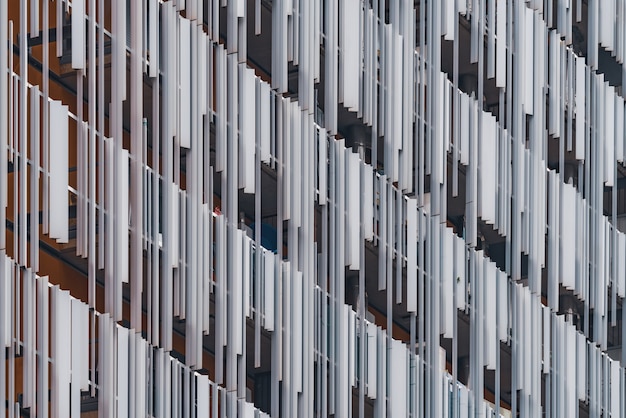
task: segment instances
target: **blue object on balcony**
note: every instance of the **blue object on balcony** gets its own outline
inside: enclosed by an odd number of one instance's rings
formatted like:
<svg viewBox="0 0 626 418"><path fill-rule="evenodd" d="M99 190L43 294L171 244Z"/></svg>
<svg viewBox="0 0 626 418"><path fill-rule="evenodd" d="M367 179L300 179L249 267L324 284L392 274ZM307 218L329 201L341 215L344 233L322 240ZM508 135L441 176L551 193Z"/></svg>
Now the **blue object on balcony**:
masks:
<svg viewBox="0 0 626 418"><path fill-rule="evenodd" d="M261 227L261 243L262 247L275 253L277 252L277 233L275 229L270 225L262 222ZM252 223L250 226L253 232L253 238L256 239L255 235L256 231L255 223Z"/></svg>

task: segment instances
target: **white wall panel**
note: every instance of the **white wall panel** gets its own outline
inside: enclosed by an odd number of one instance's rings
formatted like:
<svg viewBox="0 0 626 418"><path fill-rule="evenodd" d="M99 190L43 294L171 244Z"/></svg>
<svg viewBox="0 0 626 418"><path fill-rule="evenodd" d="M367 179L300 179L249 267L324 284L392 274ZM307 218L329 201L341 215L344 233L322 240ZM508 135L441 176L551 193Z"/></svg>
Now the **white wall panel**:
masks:
<svg viewBox="0 0 626 418"><path fill-rule="evenodd" d="M575 252L576 234L576 229L571 226L576 224L575 213L572 209L576 204L576 191L571 185L565 185L562 189L562 199L560 207L561 210L560 217L562 223L561 234L561 277L563 286L569 289L573 289L575 281L575 263L572 263L571 256Z"/></svg>
<svg viewBox="0 0 626 418"><path fill-rule="evenodd" d="M123 148L117 159L119 163L119 170L117 173L117 185L116 190L118 194L116 201L118 207L116 211L117 215L116 223L117 225L116 249L117 253L116 258L116 279L124 283L128 283L129 265L129 188L130 181L129 172L129 152Z"/></svg>
<svg viewBox="0 0 626 418"><path fill-rule="evenodd" d="M560 134L559 112L560 104L560 89L559 91L560 80L559 75L562 74L560 62L560 40L556 31L550 31L549 36L549 84L550 88L549 93L549 107L550 111L549 116L549 133L558 137Z"/></svg>
<svg viewBox="0 0 626 418"><path fill-rule="evenodd" d="M615 1L611 1L606 3L602 4L602 7L599 7L600 14L599 29L599 38L600 44L606 47L609 51L613 50L613 34L615 14Z"/></svg>
<svg viewBox="0 0 626 418"><path fill-rule="evenodd" d="M618 247L617 252L618 256L617 261L617 292L620 297L624 297L626 292L626 260L623 256L626 252L626 234L618 232L617 237L618 235L617 243Z"/></svg>
<svg viewBox="0 0 626 418"><path fill-rule="evenodd" d="M357 355L356 350L356 339L355 312L351 309L347 311L348 313L348 329L347 327L348 335L348 356L349 360L348 371L348 375L349 385L352 387L356 386L356 359Z"/></svg>
<svg viewBox="0 0 626 418"><path fill-rule="evenodd" d="M377 339L377 352L378 356L377 361L377 368L376 375L381 377L387 375L387 359L388 359L386 343L386 335L384 331L378 328ZM376 392L377 393L376 412L377 416L386 416L386 401L382 394L387 394L387 380L382 378L378 378Z"/></svg>
<svg viewBox="0 0 626 418"><path fill-rule="evenodd" d="M271 147L271 128L270 124L271 96L271 92L269 84L259 81L259 93L257 97L259 101L258 109L259 115L259 121L261 140L261 161L269 165L271 153L270 145Z"/></svg>
<svg viewBox="0 0 626 418"><path fill-rule="evenodd" d="M35 355L36 351L35 340L35 309L36 305L35 296L35 279L31 269L27 269L21 274L22 290L21 288L22 298L21 303L17 306L22 305L22 329L20 333L18 330L18 339L21 336L23 343L21 354L23 359L22 366L22 391L23 395L22 404L26 407L35 408L35 387L36 377L35 372L36 366ZM18 274L18 281L20 279Z"/></svg>
<svg viewBox="0 0 626 418"><path fill-rule="evenodd" d="M456 12L456 7L454 1L443 1L442 4L442 32L445 40L450 41L454 40L455 28L453 27L457 24L458 18Z"/></svg>
<svg viewBox="0 0 626 418"><path fill-rule="evenodd" d="M406 349L402 343L396 340L391 340L390 354L390 373L394 378L390 380L389 395L389 412L390 416L407 416L407 392L408 373Z"/></svg>
<svg viewBox="0 0 626 418"><path fill-rule="evenodd" d="M54 360L52 371L52 376L51 411L53 416L62 417L70 416L70 392L71 370L71 346L68 351L67 342L72 341L71 334L71 328L66 325L72 324L71 305L69 292L55 288L52 292L52 302L51 307L53 316L52 321L51 333L52 337L52 349L51 356Z"/></svg>
<svg viewBox="0 0 626 418"><path fill-rule="evenodd" d="M80 401L80 390L88 391L89 379L89 361L88 357L89 329L89 313L88 306L76 299L72 299L71 306L71 313L72 317L71 321L72 331L71 347L72 353L71 365L72 373L72 384L73 390L72 397L72 401Z"/></svg>
<svg viewBox="0 0 626 418"><path fill-rule="evenodd" d="M37 405L36 409L41 416L48 417L50 403L49 400L49 357L50 335L49 318L50 314L49 293L49 287L48 276L37 277L37 350L39 355L37 361L38 380L36 388L37 392ZM87 359L87 349L81 354ZM84 320L85 322L89 319L85 316ZM4 375L0 379L4 381ZM0 323L0 331L2 326Z"/></svg>
<svg viewBox="0 0 626 418"><path fill-rule="evenodd" d="M292 272L292 282L291 286L292 292L291 298L292 304L292 316L291 320L292 334L292 363L296 365L301 365L303 360L303 285L302 272ZM293 369L293 380L292 383L294 391L301 392L303 387L302 376L302 367L297 367ZM350 311L345 311L346 315L352 313L351 309ZM350 329L345 330L349 333Z"/></svg>
<svg viewBox="0 0 626 418"><path fill-rule="evenodd" d="M117 413L117 417L121 418L125 418L129 416L128 411L128 405L129 375L128 371L129 363L129 329L121 327L116 327L117 333Z"/></svg>
<svg viewBox="0 0 626 418"><path fill-rule="evenodd" d="M466 15L468 8L467 6L468 4L467 0L462 0L458 2L458 12L463 15Z"/></svg>
<svg viewBox="0 0 626 418"><path fill-rule="evenodd" d="M229 312L228 319L229 324L228 329L230 334L229 343L238 355L243 354L243 333L245 328L243 328L244 321L243 308L243 282L242 267L241 263L237 263L234 270L229 278L229 284L228 288L230 293L231 311ZM243 231L235 229L234 236L235 259L241 259L244 236Z"/></svg>
<svg viewBox="0 0 626 418"><path fill-rule="evenodd" d="M360 160L358 155L347 150L346 155L346 169L347 173L345 189L346 193L346 264L353 270L358 270L360 265L360 256L359 258L360 242L361 209L360 190L361 179Z"/></svg>
<svg viewBox="0 0 626 418"><path fill-rule="evenodd" d="M417 251L418 245L417 230L418 226L417 221L418 214L415 199L408 199L407 202L407 283L407 312L417 312L418 270L418 256Z"/></svg>
<svg viewBox="0 0 626 418"><path fill-rule="evenodd" d="M159 4L157 0L149 0L148 5L148 33L147 42L149 53L149 58L150 62L149 69L149 77L155 77L158 75L159 67L159 35L159 20L158 16L159 10Z"/></svg>
<svg viewBox="0 0 626 418"><path fill-rule="evenodd" d="M585 158L585 144L584 140L585 136L585 116L586 114L585 110L586 100L585 94L586 90L586 77L585 62L583 58L577 57L575 61L576 65L576 123L575 127L576 131L576 159L580 160Z"/></svg>
<svg viewBox="0 0 626 418"><path fill-rule="evenodd" d="M361 61L360 56L361 49L360 44L360 4L359 0L347 0L340 3L340 9L341 23L339 24L340 32L339 44L341 51L341 56L340 67L341 71L339 84L340 88L340 99L344 104L345 107L353 111L358 109L359 98Z"/></svg>
<svg viewBox="0 0 626 418"><path fill-rule="evenodd" d="M3 347L8 347L11 345L12 333L11 324L13 316L12 313L13 295L12 272L13 261L6 255L4 250L0 252L0 289L2 294L1 298L2 304L2 324L0 325L2 328L2 335L1 335Z"/></svg>
<svg viewBox="0 0 626 418"><path fill-rule="evenodd" d="M460 128L461 142L460 140L461 155L460 162L465 165L468 165L470 152L469 146L470 124L470 98L465 94L461 94L460 109L461 112L460 117L461 126Z"/></svg>
<svg viewBox="0 0 626 418"><path fill-rule="evenodd" d="M328 149L325 129L321 128L319 129L318 144L318 201L320 205L326 204L327 196L327 181L328 159Z"/></svg>
<svg viewBox="0 0 626 418"><path fill-rule="evenodd" d="M542 359L543 366L542 370L544 374L550 373L551 367L551 326L551 322L552 318L550 314L550 308L543 306L542 309L542 344L543 342Z"/></svg>
<svg viewBox="0 0 626 418"><path fill-rule="evenodd" d="M524 57L523 64L524 89L523 104L525 113L531 115L534 113L534 101L533 97L534 91L535 75L534 64L536 51L534 50L533 37L536 32L534 28L534 12L530 9L525 9L525 24L523 32Z"/></svg>
<svg viewBox="0 0 626 418"><path fill-rule="evenodd" d="M576 355L577 373L576 384L578 399L583 401L587 399L587 340L584 335L579 333L576 337Z"/></svg>
<svg viewBox="0 0 626 418"><path fill-rule="evenodd" d="M442 304L441 302L442 314L441 330L445 338L454 338L453 325L453 315L457 314L455 304L453 287L455 283L453 275L453 263L447 262L443 264L442 275L441 290ZM443 230L442 236L443 244L443 254L453 254L454 246L454 235L451 228L442 228Z"/></svg>
<svg viewBox="0 0 626 418"><path fill-rule="evenodd" d="M508 283L508 279L506 273L498 269L496 278L497 282L497 305L498 327L498 337L500 341L505 342L508 340L509 328L509 306Z"/></svg>
<svg viewBox="0 0 626 418"><path fill-rule="evenodd" d="M248 237L244 235L242 245L242 265L243 293L242 297L243 301L243 307L244 317L251 317L251 289L253 289L253 283L254 278L252 272L252 266L254 261L251 256L253 241Z"/></svg>
<svg viewBox="0 0 626 418"><path fill-rule="evenodd" d="M456 292L456 307L462 310L466 310L466 295L467 291L466 272L466 259L465 244L464 240L457 237L455 237L454 252L454 261L456 265L456 273L457 271L456 284L457 287Z"/></svg>
<svg viewBox="0 0 626 418"><path fill-rule="evenodd" d="M615 133L615 89L607 83L604 89L604 97L605 101L604 105L605 121L605 129L604 133L605 137L604 141L605 149L604 179L607 186L613 186L613 173L616 169L615 164L615 143L614 139Z"/></svg>
<svg viewBox="0 0 626 418"><path fill-rule="evenodd" d="M181 147L190 148L191 144L191 93L191 64L192 60L191 56L192 52L191 47L191 23L188 19L178 18L178 25L179 31L178 38L178 52L179 54L177 63L178 67L178 73L177 87L179 104L178 109L178 140Z"/></svg>
<svg viewBox="0 0 626 418"><path fill-rule="evenodd" d="M615 103L615 113L614 117L615 127L615 134L614 138L615 144L615 160L622 162L624 161L624 101L620 96L616 94L614 97Z"/></svg>
<svg viewBox="0 0 626 418"><path fill-rule="evenodd" d="M126 100L126 66L127 62L126 58L127 34L127 7L121 3L112 2L111 7L111 13L112 17L111 21L112 43L112 65L115 82L113 86L116 91L112 96L112 100L114 107L120 106L122 100ZM116 130L122 125L118 125ZM118 135L116 131L113 135Z"/></svg>
<svg viewBox="0 0 626 418"><path fill-rule="evenodd" d="M622 391L621 387L620 370L620 363L617 361L609 360L610 376L610 408L609 408L611 416L619 417L621 413L620 408L621 395Z"/></svg>
<svg viewBox="0 0 626 418"><path fill-rule="evenodd" d="M265 283L265 326L268 331L274 331L275 302L274 300L275 288L275 258L274 254L267 252L264 253L265 277L264 275Z"/></svg>
<svg viewBox="0 0 626 418"><path fill-rule="evenodd" d="M68 113L67 106L63 105L60 101L50 101L50 124L49 128L50 148L50 160L49 164L50 170L50 200L49 204L50 210L50 236L59 242L66 243L69 239L69 218L68 195Z"/></svg>
<svg viewBox="0 0 626 418"><path fill-rule="evenodd" d="M483 220L489 224L494 224L496 217L497 166L496 166L497 161L493 158L497 143L497 127L495 117L488 113L483 112L481 116L482 118L482 129L483 133L480 148L480 186L479 215Z"/></svg>
<svg viewBox="0 0 626 418"><path fill-rule="evenodd" d="M256 94L254 70L246 68L244 65L240 65L241 72L240 89L241 98L240 107L240 125L241 129L240 134L240 150L241 154L240 163L240 167L244 175L240 177L240 186L244 188L245 193L255 193L255 177L256 173L254 161L255 155L255 129L256 123L255 116Z"/></svg>
<svg viewBox="0 0 626 418"><path fill-rule="evenodd" d="M72 41L71 45L72 47L71 52L72 68L77 69L85 69L85 44L86 46L85 37L85 0L72 0L71 25L71 37Z"/></svg>
<svg viewBox="0 0 626 418"><path fill-rule="evenodd" d="M367 370L367 396L371 399L376 399L377 395L376 389L378 384L377 379L378 379L377 372L377 360L378 356L377 347L378 347L377 340L378 331L376 325L368 322L367 327L367 364L366 362Z"/></svg>
<svg viewBox="0 0 626 418"><path fill-rule="evenodd" d="M485 343L484 347L485 353L485 364L488 369L495 370L496 366L496 350L499 349L499 339L497 333L498 331L496 319L497 311L497 290L498 270L494 262L485 262L483 273L484 293L483 298L484 306L484 316L485 320L484 329Z"/></svg>
<svg viewBox="0 0 626 418"><path fill-rule="evenodd" d="M197 417L206 417L210 416L209 413L209 381L207 376L203 375L196 375L197 393L197 397L198 401L197 408Z"/></svg>
<svg viewBox="0 0 626 418"><path fill-rule="evenodd" d="M9 56L8 51L4 48L0 50L0 169L2 173L7 171L9 151L8 144L10 140L9 136L10 117L11 111L9 110L11 105L10 96L11 83L8 72ZM0 248L4 249L6 245L6 209L8 202L8 178L4 175L0 180ZM0 4L0 41L0 45L6 45L8 40L10 23L8 17L8 2ZM47 225L45 218L46 213L44 213L44 225ZM47 161L43 164L47 166ZM47 129L44 125L44 131Z"/></svg>
<svg viewBox="0 0 626 418"><path fill-rule="evenodd" d="M466 387L462 386L460 392L460 398L459 405L460 403L459 412L459 417L462 418L469 418L469 396L468 391Z"/></svg>
<svg viewBox="0 0 626 418"><path fill-rule="evenodd" d="M496 59L496 87L504 87L506 84L507 67L506 66L506 16L507 11L506 8L506 0L497 0L496 13Z"/></svg>
<svg viewBox="0 0 626 418"><path fill-rule="evenodd" d="M362 163L363 187L361 194L363 200L362 204L363 208L363 224L364 240L373 241L374 237L374 172L372 166ZM407 255L409 253L407 248ZM408 212L408 205L407 210Z"/></svg>

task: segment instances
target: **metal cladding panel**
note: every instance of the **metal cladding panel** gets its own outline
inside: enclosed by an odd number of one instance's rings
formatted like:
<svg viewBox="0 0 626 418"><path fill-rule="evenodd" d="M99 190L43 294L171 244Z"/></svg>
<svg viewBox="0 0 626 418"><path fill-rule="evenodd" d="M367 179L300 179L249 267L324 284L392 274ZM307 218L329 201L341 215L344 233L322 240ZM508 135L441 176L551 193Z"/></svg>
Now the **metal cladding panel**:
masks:
<svg viewBox="0 0 626 418"><path fill-rule="evenodd" d="M2 307L0 311L2 314L2 318L0 326L2 331L0 335L3 347L10 347L12 339L13 299L13 287L12 273L13 261L8 256L7 257L3 249L0 253L0 285L1 295L0 300L2 303Z"/></svg>
<svg viewBox="0 0 626 418"><path fill-rule="evenodd" d="M264 82L258 81L260 87L258 96L257 97L259 102L257 108L260 130L258 133L261 137L261 161L269 165L271 156L271 127L270 123L271 99L272 99L270 86Z"/></svg>
<svg viewBox="0 0 626 418"><path fill-rule="evenodd" d="M72 68L77 69L85 69L85 44L86 46L85 37L86 28L85 21L85 0L72 0L71 27L71 33L72 47L71 52Z"/></svg>
<svg viewBox="0 0 626 418"><path fill-rule="evenodd" d="M467 8L468 2L467 0L462 0L457 3L458 5L458 12L462 15L466 15L468 11L468 6Z"/></svg>
<svg viewBox="0 0 626 418"><path fill-rule="evenodd" d="M618 231L617 238L617 253L618 257L617 262L617 292L619 296L623 298L626 293L626 260L623 256L626 252L626 234Z"/></svg>
<svg viewBox="0 0 626 418"><path fill-rule="evenodd" d="M206 417L210 416L209 413L209 378L205 375L197 375L196 377L197 397L198 401L197 410L197 417Z"/></svg>
<svg viewBox="0 0 626 418"><path fill-rule="evenodd" d="M70 416L70 392L71 370L71 349L68 350L66 345L68 341L72 341L71 334L71 327L66 326L71 323L71 302L69 292L54 288L52 294L52 322L51 333L53 337L51 357L55 359L52 369L52 384L51 411L54 417Z"/></svg>
<svg viewBox="0 0 626 418"><path fill-rule="evenodd" d="M359 0L347 0L340 3L340 15L341 23L339 24L340 32L339 44L341 57L340 66L341 71L339 84L340 88L339 100L343 102L345 107L351 110L356 111L359 105L359 87L361 65L360 54L362 49L360 45L360 19L361 15L360 10L361 6Z"/></svg>
<svg viewBox="0 0 626 418"><path fill-rule="evenodd" d="M125 284L129 282L128 272L129 270L129 232L128 234L129 225L129 154L127 150L123 149L117 159L119 162L119 171L117 174L118 183L116 189L118 194L116 202L118 206L117 213L116 249L118 253L116 255L117 279Z"/></svg>
<svg viewBox="0 0 626 418"><path fill-rule="evenodd" d="M408 199L406 211L407 211L407 312L417 312L418 294L417 296L418 284L418 256L417 252L418 246L418 237L417 233L418 223L418 214L416 204L416 199Z"/></svg>
<svg viewBox="0 0 626 418"><path fill-rule="evenodd" d="M242 326L244 322L243 303L243 279L242 264L238 263L237 266L231 274L228 285L231 298L230 302L231 310L228 315L229 343L233 348L237 354L241 355L243 352L243 330ZM234 230L233 238L235 242L234 246L236 259L240 259L242 253L244 237L243 231L238 230Z"/></svg>
<svg viewBox="0 0 626 418"><path fill-rule="evenodd" d="M48 1L14 0L0 3L0 160L0 337L6 353L0 368L0 416L16 417L21 406L33 416L46 415L48 386L51 416L78 416L87 390L98 398L99 416L268 416L246 401L251 364L266 371L271 364L266 406L273 416L367 416L372 401L373 416L554 416L576 416L581 399L592 417L621 415L624 407L624 370L612 351L626 288L626 239L623 230L624 84L626 1L463 0L438 2L331 0L256 1L192 0L129 2L94 0L57 1L52 25ZM70 260L74 249L78 267L86 257L87 294L54 269L49 279L37 276L39 258ZM176 329L185 331L184 365L171 355ZM469 389L459 383L465 355L470 361ZM49 282L65 284L87 304L53 286L46 306ZM41 61L41 81L20 69ZM448 364L442 364L440 335L446 338ZM495 390L493 406L484 400L485 386ZM51 34L58 55L49 61ZM130 291L130 328L127 321L126 292ZM206 362L215 365L215 377L206 375ZM468 58L476 73L465 73ZM271 18L271 34L261 28Z"/></svg>
<svg viewBox="0 0 626 418"><path fill-rule="evenodd" d="M506 16L507 12L506 7L506 0L496 0L496 26L495 30L497 39L496 40L496 87L506 87L506 81L507 71L506 62L506 49L507 45L506 40Z"/></svg>
<svg viewBox="0 0 626 418"><path fill-rule="evenodd" d="M620 373L624 373L620 369L620 362L612 360L608 360L609 363L610 379L606 378L605 379L610 385L610 405L609 409L611 416L620 416L621 412L621 396L622 392L621 383L621 378Z"/></svg>
<svg viewBox="0 0 626 418"><path fill-rule="evenodd" d="M274 297L275 293L275 261L276 259L274 254L267 251L264 251L264 256L265 276L264 274L265 286L265 299L264 303L265 307L265 328L269 331L274 331L275 305Z"/></svg>
<svg viewBox="0 0 626 418"><path fill-rule="evenodd" d="M159 38L159 22L158 15L159 11L158 4L158 0L149 0L147 5L148 9L147 26L148 24L148 34L147 41L149 61L149 77L156 77L159 70Z"/></svg>
<svg viewBox="0 0 626 418"><path fill-rule="evenodd" d="M491 224L495 223L496 217L497 183L496 161L493 157L494 152L497 148L497 126L495 117L487 113L482 113L482 130L483 134L480 146L481 153L480 154L480 194L479 215L486 223Z"/></svg>
<svg viewBox="0 0 626 418"><path fill-rule="evenodd" d="M68 164L68 108L59 101L50 101L50 124L49 128L50 148L50 200L49 204L50 210L50 236L56 239L60 242L65 243L69 241L69 209L67 201L68 191L68 173L69 169Z"/></svg>
<svg viewBox="0 0 626 418"><path fill-rule="evenodd" d="M604 88L604 97L605 101L604 106L604 114L605 118L604 127L604 134L605 136L603 140L605 148L605 160L604 167L605 169L604 178L606 186L613 186L613 174L616 169L615 164L615 98L614 100L615 90L613 86L609 86L606 82Z"/></svg>
<svg viewBox="0 0 626 418"><path fill-rule="evenodd" d="M255 189L255 138L256 116L255 108L256 102L256 92L254 71L240 64L238 68L239 70L239 81L240 85L239 94L239 114L240 120L239 149L240 153L239 160L239 187L244 189L244 193L254 193Z"/></svg>
<svg viewBox="0 0 626 418"><path fill-rule="evenodd" d="M49 357L50 335L49 316L50 312L49 293L49 286L48 277L40 277L37 281L37 305L38 309L37 326L37 351L39 352L38 365L37 404L37 409L42 416L48 416L48 413L50 405L48 393L49 389L49 372L48 361ZM87 358L87 349L81 355ZM88 316L82 319L88 322Z"/></svg>
<svg viewBox="0 0 626 418"><path fill-rule="evenodd" d="M386 341L387 336L386 336L384 330L378 329L377 336L377 368L376 375L381 377L387 375L387 358L388 360ZM376 391L378 395L377 400L375 404L376 410L375 414L381 417L386 415L386 399L382 395L387 393L387 379L379 378L377 381L377 386Z"/></svg>
<svg viewBox="0 0 626 418"><path fill-rule="evenodd" d="M460 391L459 402L459 418L469 418L469 396L467 388L463 386Z"/></svg>
<svg viewBox="0 0 626 418"><path fill-rule="evenodd" d="M370 241L374 241L374 172L372 166L365 164L361 164L363 183L361 194L363 200L362 204L363 208L363 226L364 239ZM411 254L410 253L407 248L407 254ZM407 210L408 212L408 205Z"/></svg>
<svg viewBox="0 0 626 418"><path fill-rule="evenodd" d="M587 77L587 71L584 58L580 57L575 57L575 62L576 66L575 71L576 84L575 91L576 115L576 122L575 126L576 132L576 158L580 160L585 159L585 132L586 116L586 93L588 90L588 86L586 85Z"/></svg>
<svg viewBox="0 0 626 418"><path fill-rule="evenodd" d="M615 131L614 137L615 145L615 159L620 162L624 162L624 101L617 93L614 97L614 115Z"/></svg>
<svg viewBox="0 0 626 418"><path fill-rule="evenodd" d="M9 136L10 116L12 112L9 110L11 105L10 96L10 90L12 82L8 72L9 56L8 51L4 48L0 50L0 169L3 173L7 171L8 157L10 154L8 147L10 140ZM6 209L8 202L8 179L5 175L0 180L0 248L4 249L6 245ZM0 45L6 45L8 41L9 31L8 6L7 1L0 5Z"/></svg>
<svg viewBox="0 0 626 418"><path fill-rule="evenodd" d="M455 283L453 275L453 263L448 262L443 265L441 280L441 292L442 302L441 307L442 311L441 320L441 330L445 338L454 338L453 327L453 316L456 312L453 287ZM443 254L454 254L453 250L455 237L451 228L442 228L443 232L442 237Z"/></svg>
<svg viewBox="0 0 626 418"><path fill-rule="evenodd" d="M445 40L450 41L454 40L455 30L454 26L457 24L458 17L456 15L456 6L455 1L444 1L442 5L443 10L442 15L442 31Z"/></svg>
<svg viewBox="0 0 626 418"><path fill-rule="evenodd" d="M549 119L549 133L560 137L560 123L559 118L560 98L560 94L559 90L560 80L558 76L561 72L560 59L560 40L556 31L552 30L549 34L549 84L550 88L549 99L549 106L550 110Z"/></svg>
<svg viewBox="0 0 626 418"><path fill-rule="evenodd" d="M179 131L178 139L181 147L190 148L191 142L191 79L191 64L192 60L191 37L191 20L180 18L178 20L179 34L177 38L179 43L178 48L179 55L177 60L178 70L178 104L178 133Z"/></svg>
<svg viewBox="0 0 626 418"><path fill-rule="evenodd" d="M292 350L292 362L299 365L303 363L303 295L303 281L301 272L295 272L291 286L292 290L291 298L292 302L291 312L292 314L291 324L293 331L292 337L293 339L291 350ZM303 384L302 379L302 367L293 368L294 371L292 384L294 391L301 392Z"/></svg>
<svg viewBox="0 0 626 418"><path fill-rule="evenodd" d="M457 288L456 291L456 309L465 310L466 308L467 284L466 271L467 258L464 240L458 237L455 237L454 252L454 259L457 275L455 279Z"/></svg>
<svg viewBox="0 0 626 418"><path fill-rule="evenodd" d="M343 190L345 191L345 239L345 262L351 269L358 270L359 258L359 247L358 242L359 238L360 218L360 203L359 205L360 187L356 187L360 184L360 175L358 154L352 153L350 149L346 149L345 156L345 185Z"/></svg>
<svg viewBox="0 0 626 418"><path fill-rule="evenodd" d="M35 371L36 366L35 359L35 354L36 350L35 343L35 290L35 280L30 269L26 269L22 275L21 280L23 284L22 289L23 307L22 311L23 319L23 330L22 328L23 344L22 352L23 360L23 398L22 402L25 407L34 407L35 403L35 380L36 382Z"/></svg>
<svg viewBox="0 0 626 418"><path fill-rule="evenodd" d="M112 65L114 68L114 74L115 80L114 87L116 99L112 99L114 106L119 104L118 100L122 101L126 99L126 59L127 31L127 7L120 2L111 3L112 26L111 30L112 34Z"/></svg>
<svg viewBox="0 0 626 418"><path fill-rule="evenodd" d="M244 235L242 243L242 269L243 289L242 293L244 317L250 317L251 312L250 309L251 281L253 280L251 259L252 245L252 240L245 236Z"/></svg>
<svg viewBox="0 0 626 418"><path fill-rule="evenodd" d="M536 33L534 29L534 12L530 9L525 9L525 16L523 20L525 20L524 29L519 33L520 39L523 43L524 47L524 66L523 70L524 84L523 104L525 113L531 116L534 112L534 98L533 100L535 78L534 63L536 51L535 51L533 43L533 37Z"/></svg>
<svg viewBox="0 0 626 418"><path fill-rule="evenodd" d="M550 363L551 359L550 354L550 350L551 322L552 318L550 314L550 310L549 307L542 307L542 341L543 345L542 358L542 362L543 366L542 370L544 374L550 373ZM580 353L578 358L580 359Z"/></svg>
<svg viewBox="0 0 626 418"><path fill-rule="evenodd" d="M497 324L496 320L497 310L496 311L497 303L493 303L497 298L497 287L498 271L495 263L485 263L484 275L483 279L485 288L484 300L485 304L484 314L485 320L485 361L487 369L491 370L495 370L496 366L496 350L499 348L497 334Z"/></svg>
<svg viewBox="0 0 626 418"><path fill-rule="evenodd" d="M395 340L391 340L390 353L390 374L395 377L390 381L389 394L389 412L390 416L407 416L407 400L408 379L407 354L405 346L399 341Z"/></svg>
<svg viewBox="0 0 626 418"><path fill-rule="evenodd" d="M469 165L469 160L470 150L469 146L470 142L469 135L470 137L470 120L471 116L470 111L470 97L463 93L462 92L460 96L461 100L461 108L460 121L461 125L460 130L461 139L460 143L461 153L460 162L465 165Z"/></svg>
<svg viewBox="0 0 626 418"><path fill-rule="evenodd" d="M72 351L72 384L75 391L72 395L74 400L75 393L80 400L80 390L88 391L89 379L88 343L89 341L89 325L88 321L89 317L88 305L87 305L76 299L72 299L71 305L72 317L71 321L72 331L71 349Z"/></svg>
<svg viewBox="0 0 626 418"><path fill-rule="evenodd" d="M378 355L377 350L378 346L377 341L377 337L378 333L376 325L371 323L367 323L367 361L366 365L367 373L367 396L371 399L376 399L377 397L377 362Z"/></svg>
<svg viewBox="0 0 626 418"><path fill-rule="evenodd" d="M120 418L125 418L129 416L129 369L129 329L121 327L116 327L117 341L117 412L116 416Z"/></svg>
<svg viewBox="0 0 626 418"><path fill-rule="evenodd" d="M574 246L576 242L576 229L571 226L576 224L575 215L575 210L571 210L576 207L576 191L571 185L565 185L562 189L561 213L560 216L562 224L561 235L561 274L563 286L569 289L574 289L575 269L575 264L571 262L570 256L574 253Z"/></svg>
<svg viewBox="0 0 626 418"><path fill-rule="evenodd" d="M496 278L497 296L497 312L496 314L498 318L498 337L501 342L507 342L509 334L509 299L508 288L509 290L508 279L506 273L498 269Z"/></svg>

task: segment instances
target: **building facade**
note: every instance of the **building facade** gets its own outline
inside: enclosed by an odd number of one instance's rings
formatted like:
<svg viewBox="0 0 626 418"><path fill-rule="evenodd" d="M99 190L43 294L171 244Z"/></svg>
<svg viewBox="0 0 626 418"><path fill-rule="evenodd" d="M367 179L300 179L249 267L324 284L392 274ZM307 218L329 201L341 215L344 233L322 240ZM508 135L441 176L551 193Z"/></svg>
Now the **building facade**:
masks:
<svg viewBox="0 0 626 418"><path fill-rule="evenodd" d="M0 363L0 417L432 417L626 417L624 298L626 294L626 149L624 90L626 79L626 0L144 0L4 0L0 2L0 339L5 357Z"/></svg>

